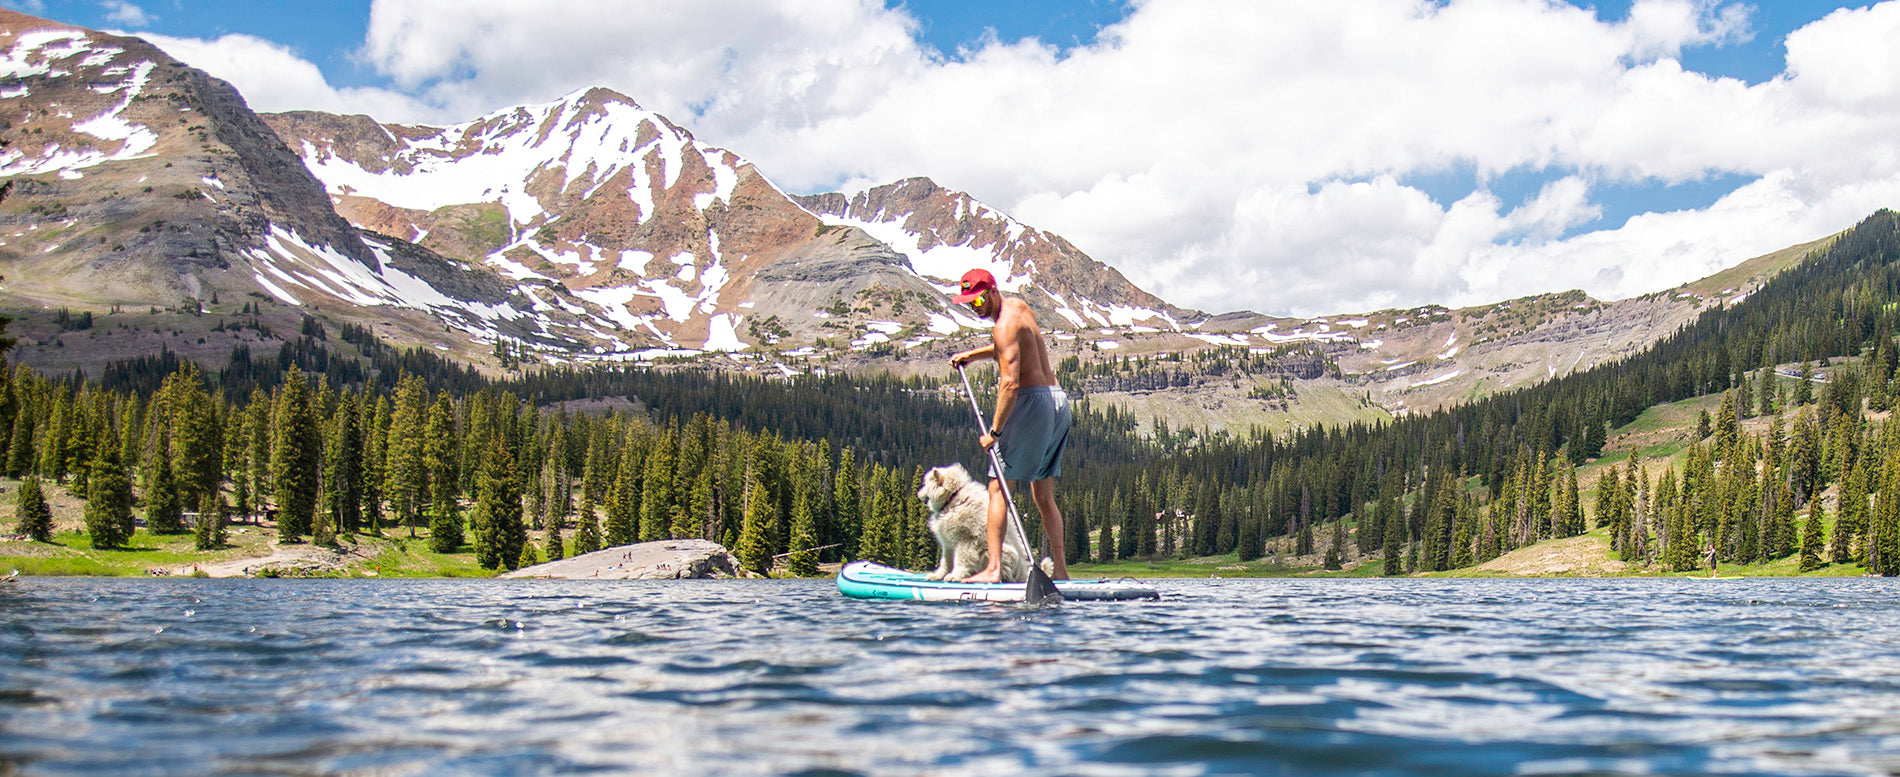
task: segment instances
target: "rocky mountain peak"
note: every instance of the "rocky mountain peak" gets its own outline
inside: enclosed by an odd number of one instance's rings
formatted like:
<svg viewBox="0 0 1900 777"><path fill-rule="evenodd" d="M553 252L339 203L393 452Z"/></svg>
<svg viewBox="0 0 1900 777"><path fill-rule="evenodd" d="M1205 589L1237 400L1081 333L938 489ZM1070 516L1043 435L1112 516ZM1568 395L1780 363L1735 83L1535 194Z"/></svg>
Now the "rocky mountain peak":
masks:
<svg viewBox="0 0 1900 777"><path fill-rule="evenodd" d="M0 212L0 224L26 275L55 287L67 280L78 281L88 299L172 303L232 286L256 287L230 277L252 251L267 248L273 228L375 269L379 259L329 207L323 190L230 85L186 66L140 39L116 36L0 10L0 117L0 134L11 141L0 157L0 174L15 182L15 194Z"/></svg>
<svg viewBox="0 0 1900 777"><path fill-rule="evenodd" d="M1201 314L1172 306L1128 282L1118 271L1093 259L1058 235L1028 226L963 192L948 190L927 177L914 177L848 194L830 193L795 198L799 203L833 225L861 227L909 257L915 270L942 290L951 290L962 273L976 266L990 270L1005 290L1024 294L1053 327L1083 328L1140 325L1170 330Z"/></svg>

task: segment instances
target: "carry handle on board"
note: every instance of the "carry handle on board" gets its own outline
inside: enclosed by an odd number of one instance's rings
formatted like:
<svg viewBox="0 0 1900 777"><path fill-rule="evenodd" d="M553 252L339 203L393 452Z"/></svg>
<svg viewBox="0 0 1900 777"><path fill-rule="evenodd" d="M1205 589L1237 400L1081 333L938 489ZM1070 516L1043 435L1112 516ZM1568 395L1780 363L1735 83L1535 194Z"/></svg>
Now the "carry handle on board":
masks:
<svg viewBox="0 0 1900 777"><path fill-rule="evenodd" d="M1010 493L1002 464L993 445L985 451L988 455L1003 495L1009 518L1023 541L1029 560L1024 602L1031 605L1059 603L1063 597L1053 582L1041 568L1041 552L1029 546L1027 536ZM982 412L970 385L964 365L957 365L968 398L971 404L980 433L986 433L987 429Z"/></svg>

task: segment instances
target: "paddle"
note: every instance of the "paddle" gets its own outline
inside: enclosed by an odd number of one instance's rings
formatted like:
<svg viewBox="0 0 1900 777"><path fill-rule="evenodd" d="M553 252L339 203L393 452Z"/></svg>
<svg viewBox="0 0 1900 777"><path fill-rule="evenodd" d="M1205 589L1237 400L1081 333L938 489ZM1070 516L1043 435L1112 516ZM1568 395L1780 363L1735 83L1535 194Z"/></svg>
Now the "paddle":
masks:
<svg viewBox="0 0 1900 777"><path fill-rule="evenodd" d="M1026 533L1011 496L1001 461L993 446L986 450L1002 491L1009 519L1023 541L1029 560L1028 578L1025 584L1025 603L1034 605L1059 603L1062 599L1061 593L1040 566L1041 552L1029 546ZM980 433L986 433L987 429L983 414L972 389L964 365L957 365L967 395L970 400Z"/></svg>

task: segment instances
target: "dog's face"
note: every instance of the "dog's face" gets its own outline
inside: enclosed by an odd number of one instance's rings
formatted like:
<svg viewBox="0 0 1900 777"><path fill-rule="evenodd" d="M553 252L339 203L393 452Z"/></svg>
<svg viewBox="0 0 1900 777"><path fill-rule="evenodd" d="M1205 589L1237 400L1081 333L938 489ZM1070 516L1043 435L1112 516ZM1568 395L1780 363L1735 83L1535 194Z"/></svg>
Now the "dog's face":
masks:
<svg viewBox="0 0 1900 777"><path fill-rule="evenodd" d="M939 509L960 489L971 481L970 475L960 463L946 466L934 468L926 472L917 496L929 506L933 511Z"/></svg>

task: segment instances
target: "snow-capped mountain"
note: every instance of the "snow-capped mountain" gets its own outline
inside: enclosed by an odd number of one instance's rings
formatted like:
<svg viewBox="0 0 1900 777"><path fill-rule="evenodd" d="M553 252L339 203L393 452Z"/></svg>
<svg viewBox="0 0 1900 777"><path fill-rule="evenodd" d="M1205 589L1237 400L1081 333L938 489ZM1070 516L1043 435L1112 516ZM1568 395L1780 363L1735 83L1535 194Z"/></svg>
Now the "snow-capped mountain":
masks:
<svg viewBox="0 0 1900 777"><path fill-rule="evenodd" d="M903 271L901 259L857 230L830 231L735 153L698 142L689 132L610 90L589 88L540 105L511 108L453 126L382 125L366 117L297 112L265 117L334 197L339 211L361 227L406 239L526 284L538 303L582 316L609 353L657 349L740 350L759 342L761 320L777 314L776 333L875 283L920 293L929 287ZM796 293L759 282L763 275L797 286ZM569 295L585 303L580 309L562 304Z"/></svg>
<svg viewBox="0 0 1900 777"><path fill-rule="evenodd" d="M1056 329L1135 324L1172 329L1179 312L1055 236L1026 226L970 198L919 178L846 196L790 197L735 152L701 143L680 126L613 91L594 87L545 104L512 108L452 126L383 125L366 117L297 112L264 117L330 191L340 212L361 227L411 240L446 255L493 268L511 279L561 286L602 313L601 332L619 348L649 347L731 351L757 345L802 344L837 335L864 348L910 329L912 344L985 325L946 299L969 267L990 267L1009 290L1024 293Z"/></svg>
<svg viewBox="0 0 1900 777"><path fill-rule="evenodd" d="M1128 282L1118 271L1094 260L1056 234L1030 227L964 193L947 190L921 176L847 195L835 193L793 198L830 224L860 228L907 256L913 269L945 292L953 292L961 275L971 267L989 269L1005 290L1026 295L1036 307L1055 314L1041 316L1045 326L1075 328L1142 325L1171 329L1180 328L1177 319L1199 314L1174 307Z"/></svg>

